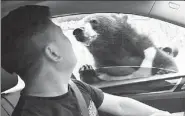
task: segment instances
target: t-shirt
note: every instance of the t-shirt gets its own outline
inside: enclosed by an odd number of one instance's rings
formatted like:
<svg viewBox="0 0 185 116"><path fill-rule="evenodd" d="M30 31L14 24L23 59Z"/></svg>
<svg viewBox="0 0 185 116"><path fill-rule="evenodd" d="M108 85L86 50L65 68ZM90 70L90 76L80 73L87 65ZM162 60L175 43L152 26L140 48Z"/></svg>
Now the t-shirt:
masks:
<svg viewBox="0 0 185 116"><path fill-rule="evenodd" d="M69 84L69 91L66 93L60 96L52 97L43 97L27 96L21 95L21 96L17 105L12 115L13 116L81 116L81 115L77 100L75 96L75 94ZM75 80L74 82L77 86L81 92L87 104L89 112L89 116L99 116L98 113L97 108L102 104L104 96L103 97L103 92L99 89L93 87L89 85L79 81Z"/></svg>

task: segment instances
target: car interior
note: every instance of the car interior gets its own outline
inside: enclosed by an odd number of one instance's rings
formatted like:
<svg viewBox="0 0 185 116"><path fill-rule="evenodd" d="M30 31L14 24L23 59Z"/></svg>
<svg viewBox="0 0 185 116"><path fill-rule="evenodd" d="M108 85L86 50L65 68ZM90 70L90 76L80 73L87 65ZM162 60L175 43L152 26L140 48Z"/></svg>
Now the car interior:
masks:
<svg viewBox="0 0 185 116"><path fill-rule="evenodd" d="M52 16L51 18L68 16L81 14L100 13L117 13L132 14L144 16L157 19L177 25L185 29L185 1L107 1L101 0L103 1L2 1L1 9L1 13L2 17L6 16L8 13L14 9L24 5L40 5L49 6L51 11ZM185 116L185 72L183 73L178 73L162 76L150 77L146 80L144 79L140 79L121 81L107 82L103 82L96 84L92 85L101 89L105 92L121 96L127 96L138 100L142 102L157 108L176 114L176 116ZM16 85L17 81L17 75L10 74L1 67L1 116L10 116L12 113L19 99L21 90L4 94L2 92L7 90L11 88ZM8 79L2 79L6 77ZM146 88L147 85L150 88ZM165 82L169 81L169 83Z"/></svg>

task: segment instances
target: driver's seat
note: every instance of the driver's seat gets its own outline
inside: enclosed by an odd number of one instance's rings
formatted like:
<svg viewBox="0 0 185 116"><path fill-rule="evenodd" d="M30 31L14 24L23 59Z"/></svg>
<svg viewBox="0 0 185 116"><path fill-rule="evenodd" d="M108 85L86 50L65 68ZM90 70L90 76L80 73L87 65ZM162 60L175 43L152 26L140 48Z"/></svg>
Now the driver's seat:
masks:
<svg viewBox="0 0 185 116"><path fill-rule="evenodd" d="M24 87L25 85L23 81L19 79L21 78L20 77L16 75L12 75L4 70L4 69L1 68L1 116L11 116L14 109L18 101L20 96L20 92ZM20 86L21 84L21 88Z"/></svg>

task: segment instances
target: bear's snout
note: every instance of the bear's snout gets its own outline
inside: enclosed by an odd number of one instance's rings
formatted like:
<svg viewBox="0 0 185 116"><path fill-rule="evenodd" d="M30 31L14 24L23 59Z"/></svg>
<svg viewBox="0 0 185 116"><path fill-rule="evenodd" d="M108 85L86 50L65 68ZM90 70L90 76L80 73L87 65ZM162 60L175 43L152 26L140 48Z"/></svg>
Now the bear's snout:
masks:
<svg viewBox="0 0 185 116"><path fill-rule="evenodd" d="M73 34L75 37L77 41L84 42L85 40L83 32L84 31L80 28L76 28L73 32Z"/></svg>
<svg viewBox="0 0 185 116"><path fill-rule="evenodd" d="M73 31L73 35L78 36L76 35L82 34L83 30L79 28L78 28Z"/></svg>

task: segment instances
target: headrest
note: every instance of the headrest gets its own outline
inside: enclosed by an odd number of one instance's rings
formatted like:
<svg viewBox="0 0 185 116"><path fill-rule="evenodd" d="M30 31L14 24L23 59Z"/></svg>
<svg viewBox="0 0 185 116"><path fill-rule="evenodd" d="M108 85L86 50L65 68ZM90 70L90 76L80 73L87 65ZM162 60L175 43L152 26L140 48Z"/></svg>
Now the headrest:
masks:
<svg viewBox="0 0 185 116"><path fill-rule="evenodd" d="M15 74L11 74L7 72L2 68L1 69L1 93L6 93L6 94L22 90L25 86L25 84L23 80L17 75Z"/></svg>

